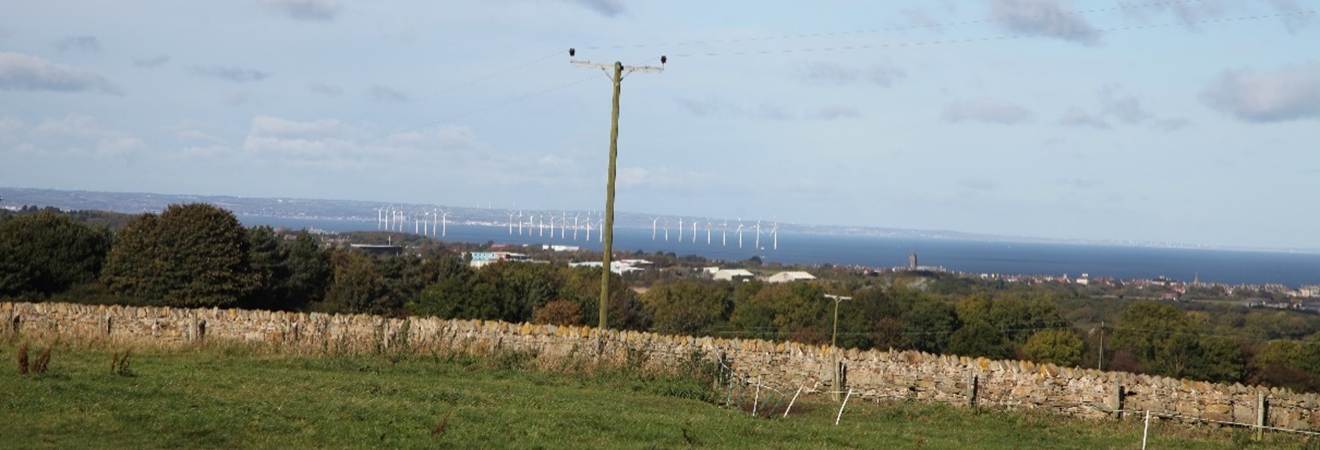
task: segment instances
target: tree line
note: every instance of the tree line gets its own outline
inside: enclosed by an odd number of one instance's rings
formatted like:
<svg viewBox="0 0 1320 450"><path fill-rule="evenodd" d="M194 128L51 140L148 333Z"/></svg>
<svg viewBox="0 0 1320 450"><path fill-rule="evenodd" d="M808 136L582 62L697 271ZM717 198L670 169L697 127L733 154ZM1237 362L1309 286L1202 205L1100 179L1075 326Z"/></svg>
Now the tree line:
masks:
<svg viewBox="0 0 1320 450"><path fill-rule="evenodd" d="M160 213L134 216L117 229L52 210L30 211L0 217L0 298L187 307L209 307L429 316L571 325L596 324L600 270L555 264L497 263L474 270L461 255L431 241L402 256L374 256L344 247L328 246L309 233L279 233L268 227L244 228L231 212L206 204L172 205ZM791 340L826 345L835 339L840 347L914 350L993 358L1018 358L1070 366L1094 367L1225 382L1248 382L1320 391L1320 334L1297 336L1297 331L1257 339L1220 333L1206 314L1163 303L1126 302L1105 327L1078 328L1078 308L1061 309L1059 297L1048 290L965 290L955 293L932 292L902 285L806 283L719 282L687 278L655 281L643 289L629 289L621 279L611 284L609 311L614 327L674 334ZM834 303L826 293L852 296L838 303L837 336L834 331Z"/></svg>

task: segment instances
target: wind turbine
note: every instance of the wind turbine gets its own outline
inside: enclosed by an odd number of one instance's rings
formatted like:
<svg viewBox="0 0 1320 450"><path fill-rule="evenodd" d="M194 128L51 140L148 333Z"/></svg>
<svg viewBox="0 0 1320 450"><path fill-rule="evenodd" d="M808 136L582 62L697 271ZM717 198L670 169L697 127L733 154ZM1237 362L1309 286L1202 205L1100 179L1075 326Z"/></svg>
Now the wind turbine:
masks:
<svg viewBox="0 0 1320 450"><path fill-rule="evenodd" d="M565 239L566 235L566 222L567 224L566 216L566 212L561 211L561 220L560 225L561 223L560 238L561 240Z"/></svg>
<svg viewBox="0 0 1320 450"><path fill-rule="evenodd" d="M518 219L518 224L517 222L518 233L520 236L523 235L523 223L521 219L523 218L523 213L519 210L517 215Z"/></svg>
<svg viewBox="0 0 1320 450"><path fill-rule="evenodd" d="M576 241L578 240L578 235L580 226L579 225L580 214L575 213L574 224L574 236L573 240Z"/></svg>
<svg viewBox="0 0 1320 450"><path fill-rule="evenodd" d="M603 228L603 218L597 221L598 229L598 242L603 243L603 239L604 233Z"/></svg>
<svg viewBox="0 0 1320 450"><path fill-rule="evenodd" d="M442 210L441 215L441 237L447 237L447 216L450 212Z"/></svg>
<svg viewBox="0 0 1320 450"><path fill-rule="evenodd" d="M555 223L555 217L551 214L549 217L550 224L549 225L550 237L553 239L555 235L555 227L554 229Z"/></svg>
<svg viewBox="0 0 1320 450"><path fill-rule="evenodd" d="M761 249L760 243L761 231L761 224L759 220L755 224L756 231L755 240L755 249L759 252Z"/></svg>
<svg viewBox="0 0 1320 450"><path fill-rule="evenodd" d="M660 218L656 217L654 219L653 217L652 232L652 240L655 241L657 236L657 223L659 219Z"/></svg>
<svg viewBox="0 0 1320 450"><path fill-rule="evenodd" d="M513 222L514 214L511 210L509 213L508 211L508 235L512 236L513 232Z"/></svg>
<svg viewBox="0 0 1320 450"><path fill-rule="evenodd" d="M669 240L669 222L666 220L664 224L664 239L667 243Z"/></svg>
<svg viewBox="0 0 1320 450"><path fill-rule="evenodd" d="M712 241L712 224L713 223L708 220L706 223L707 239L707 244L710 245Z"/></svg>
<svg viewBox="0 0 1320 450"><path fill-rule="evenodd" d="M697 242L697 228L698 222L694 220L691 225L692 225L692 237L690 242L695 243Z"/></svg>
<svg viewBox="0 0 1320 450"><path fill-rule="evenodd" d="M592 222L590 218L588 216L588 219L586 223L586 232L585 241L589 242L591 239Z"/></svg>
<svg viewBox="0 0 1320 450"><path fill-rule="evenodd" d="M743 248L743 242L742 231L744 226L740 221L737 227L738 242L738 246L739 248Z"/></svg>
<svg viewBox="0 0 1320 450"><path fill-rule="evenodd" d="M727 247L727 238L728 224L727 219L723 222L722 229L722 247Z"/></svg>
<svg viewBox="0 0 1320 450"><path fill-rule="evenodd" d="M772 227L772 231L771 231L773 239L773 249L777 251L778 233L778 225L776 221Z"/></svg>
<svg viewBox="0 0 1320 450"><path fill-rule="evenodd" d="M678 240L677 242L681 243L682 241L683 234L684 230L683 225L683 219L679 217L678 222L678 228L677 226L678 234L677 236Z"/></svg>

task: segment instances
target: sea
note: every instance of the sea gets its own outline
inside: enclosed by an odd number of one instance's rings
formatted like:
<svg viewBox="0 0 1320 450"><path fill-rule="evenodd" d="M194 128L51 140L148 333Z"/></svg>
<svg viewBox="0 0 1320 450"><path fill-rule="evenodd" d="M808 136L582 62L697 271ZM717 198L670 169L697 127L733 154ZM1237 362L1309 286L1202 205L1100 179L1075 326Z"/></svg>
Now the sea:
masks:
<svg viewBox="0 0 1320 450"><path fill-rule="evenodd" d="M1320 283L1320 254L1198 249L938 239L920 239L871 236L780 232L777 248L769 234L763 232L758 246L753 231L744 230L741 248L732 230L723 241L719 230L713 230L708 244L705 229L698 230L695 241L690 230L680 238L674 230L666 241L662 230L653 238L651 228L616 228L614 243L617 252L672 252L678 255L695 255L718 261L739 261L758 255L763 261L807 265L826 264L882 268L907 265L909 255L916 252L920 265L973 274L1034 275L1056 275L1150 279L1163 276L1174 280L1245 284L1282 284L1293 288ZM502 225L449 223L443 241L535 245L563 245L600 250L598 230L592 230L591 241L586 240L585 230L579 230L575 240L573 230L551 236L548 231L532 233L529 226L520 234ZM238 217L247 226L265 225L293 229L316 229L339 232L376 230L375 220L292 218L246 215Z"/></svg>

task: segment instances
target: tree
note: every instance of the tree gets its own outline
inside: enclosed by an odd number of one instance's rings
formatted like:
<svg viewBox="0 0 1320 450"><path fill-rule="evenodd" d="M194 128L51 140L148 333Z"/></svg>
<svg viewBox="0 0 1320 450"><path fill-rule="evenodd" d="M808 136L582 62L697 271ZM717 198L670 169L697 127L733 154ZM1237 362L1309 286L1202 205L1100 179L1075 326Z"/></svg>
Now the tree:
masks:
<svg viewBox="0 0 1320 450"><path fill-rule="evenodd" d="M1114 348L1128 351L1133 354L1146 369L1169 375L1181 370L1182 363L1168 359L1186 353L1189 341L1189 325L1181 311L1171 305L1148 302L1137 302L1131 304L1121 313L1113 340Z"/></svg>
<svg viewBox="0 0 1320 450"><path fill-rule="evenodd" d="M679 334L705 334L711 332L716 325L726 320L732 308L731 290L727 283L720 283L689 281L680 281L654 286L641 296L641 300L652 321L652 329L657 332Z"/></svg>
<svg viewBox="0 0 1320 450"><path fill-rule="evenodd" d="M281 245L281 240L269 226L260 226L247 230L249 261L257 285L245 303L245 306L266 309L289 309L284 304L287 298L284 284L290 276L290 270L287 263L287 252Z"/></svg>
<svg viewBox="0 0 1320 450"><path fill-rule="evenodd" d="M108 230L92 228L76 223L65 215L53 212L38 212L0 221L0 296L29 295L45 296L61 292L74 285L95 280L101 269L110 246L111 239Z"/></svg>
<svg viewBox="0 0 1320 450"><path fill-rule="evenodd" d="M1079 335L1071 329L1048 329L1036 332L1029 337L1022 348L1023 356L1029 360L1063 366L1077 366L1081 364L1085 349L1085 344Z"/></svg>
<svg viewBox="0 0 1320 450"><path fill-rule="evenodd" d="M816 285L805 283L768 284L754 289L755 293L740 300L736 300L730 320L735 329L752 337L789 339L802 342L815 343L828 342L831 336L833 303L824 297L824 291ZM740 297L735 292L735 299Z"/></svg>
<svg viewBox="0 0 1320 450"><path fill-rule="evenodd" d="M1005 340L1002 334L992 326L983 321L975 321L964 325L950 336L948 346L948 352L959 355L975 357L984 357L994 359L1006 359L1012 356L1012 348Z"/></svg>
<svg viewBox="0 0 1320 450"><path fill-rule="evenodd" d="M953 307L943 302L931 300L914 303L903 319L906 324L905 333L908 337L913 348L923 351L934 353L941 353L947 349L951 335L960 327L960 323Z"/></svg>
<svg viewBox="0 0 1320 450"><path fill-rule="evenodd" d="M323 300L332 272L328 256L312 235L306 232L300 232L294 240L286 244L286 259L290 277L285 281L283 290L286 297L285 306L291 308L302 308L309 304Z"/></svg>
<svg viewBox="0 0 1320 450"><path fill-rule="evenodd" d="M383 277L376 267L375 262L371 257L354 251L344 251L336 253L333 259L333 279L321 308L329 312L386 314L394 312L393 306L386 301L387 290L383 283Z"/></svg>
<svg viewBox="0 0 1320 450"><path fill-rule="evenodd" d="M160 216L148 214L131 221L120 234L109 254L102 280L119 295L148 302L183 307L201 307L232 306L255 290L259 283L250 266L246 233L232 213L214 206L205 204L170 205Z"/></svg>
<svg viewBox="0 0 1320 450"><path fill-rule="evenodd" d="M843 301L840 305L838 346L845 348L901 348L907 345L903 330L904 326L900 318L904 307L887 289L871 288L855 292L851 301Z"/></svg>

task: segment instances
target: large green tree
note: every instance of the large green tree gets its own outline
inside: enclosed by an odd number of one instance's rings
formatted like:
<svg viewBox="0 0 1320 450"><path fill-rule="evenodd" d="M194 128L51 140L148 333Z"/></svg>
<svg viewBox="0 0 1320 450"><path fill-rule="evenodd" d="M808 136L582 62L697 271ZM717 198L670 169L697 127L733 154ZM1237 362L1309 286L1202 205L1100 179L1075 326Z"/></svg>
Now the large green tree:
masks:
<svg viewBox="0 0 1320 450"><path fill-rule="evenodd" d="M687 334L705 334L711 332L717 325L726 320L732 309L731 289L728 283L720 283L686 280L654 286L641 296L641 300L651 318L653 330L664 333Z"/></svg>
<svg viewBox="0 0 1320 450"><path fill-rule="evenodd" d="M208 204L170 205L160 216L149 214L135 219L122 230L110 252L103 275L106 285L119 295L147 303L186 307L233 306L253 292L259 286L259 278L252 270L249 259L247 234L232 213Z"/></svg>
<svg viewBox="0 0 1320 450"><path fill-rule="evenodd" d="M1040 362L1050 363L1061 366L1076 366L1081 364L1085 349L1084 341L1072 329L1048 329L1036 332L1028 338L1022 349L1023 356L1029 360Z"/></svg>
<svg viewBox="0 0 1320 450"><path fill-rule="evenodd" d="M50 210L6 219L0 222L0 296L15 296L22 295L45 296L63 291L74 285L96 279L108 252L111 240L109 232L103 228L92 228L75 222L65 215Z"/></svg>

